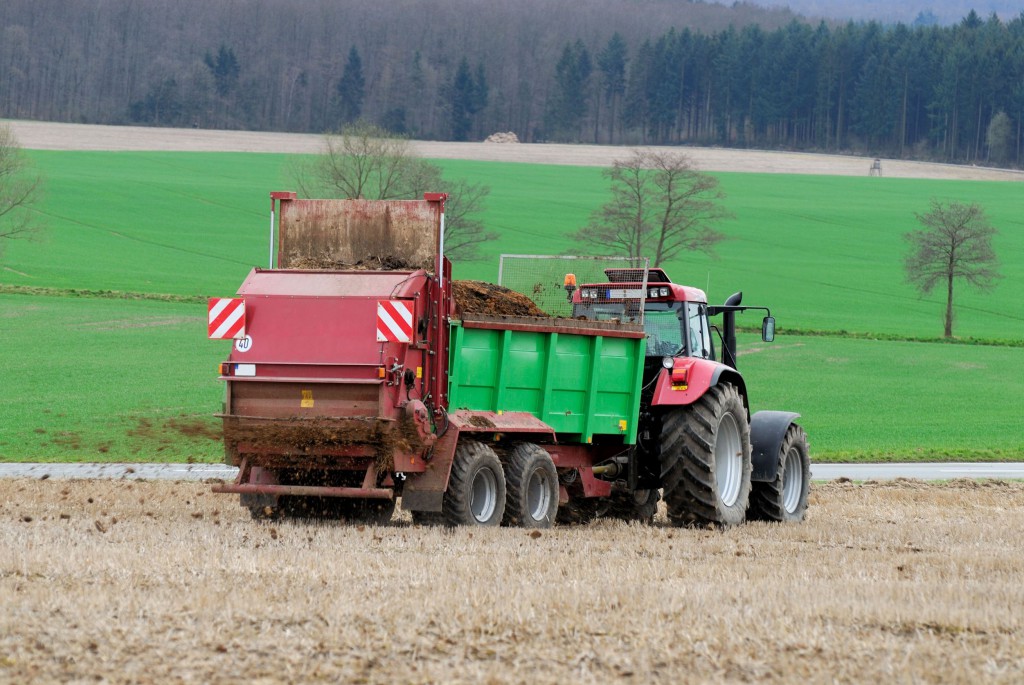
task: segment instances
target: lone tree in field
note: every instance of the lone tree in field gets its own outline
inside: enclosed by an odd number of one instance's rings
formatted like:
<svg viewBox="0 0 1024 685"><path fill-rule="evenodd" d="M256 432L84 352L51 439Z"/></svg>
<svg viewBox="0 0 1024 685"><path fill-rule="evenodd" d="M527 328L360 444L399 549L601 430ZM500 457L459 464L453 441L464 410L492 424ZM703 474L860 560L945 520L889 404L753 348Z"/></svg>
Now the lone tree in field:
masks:
<svg viewBox="0 0 1024 685"><path fill-rule="evenodd" d="M715 245L726 237L711 227L712 223L733 216L719 202L725 197L719 188L718 180L697 170L690 159L683 153L648 150L634 150L629 158L617 161L602 174L611 181L612 198L591 215L590 223L575 234L576 239L602 249L612 249L632 257L651 257L654 264L661 264L685 250L712 253Z"/></svg>
<svg viewBox="0 0 1024 685"><path fill-rule="evenodd" d="M976 203L966 204L954 202L944 203L932 199L930 212L915 215L924 228L907 233L904 237L912 246L905 258L906 280L915 285L922 294L929 294L938 283L945 283L947 291L944 336L948 338L953 336L953 311L954 283L958 278L980 289L990 289L1000 277L997 272L998 262L990 241L997 232L990 224L982 208Z"/></svg>
<svg viewBox="0 0 1024 685"><path fill-rule="evenodd" d="M334 134L327 134L323 152L312 160L294 167L292 174L301 194L307 197L360 199L421 199L424 192L448 192L445 215L445 252L451 257L474 260L479 243L495 239L496 234L487 232L480 216L486 198L490 191L489 186L463 180L445 180L440 167L417 156L408 139L371 124L357 123Z"/></svg>
<svg viewBox="0 0 1024 685"><path fill-rule="evenodd" d="M7 240L30 237L41 228L32 210L33 205L40 198L42 181L40 177L32 172L31 164L22 151L16 138L8 126L0 126L0 254L2 254Z"/></svg>

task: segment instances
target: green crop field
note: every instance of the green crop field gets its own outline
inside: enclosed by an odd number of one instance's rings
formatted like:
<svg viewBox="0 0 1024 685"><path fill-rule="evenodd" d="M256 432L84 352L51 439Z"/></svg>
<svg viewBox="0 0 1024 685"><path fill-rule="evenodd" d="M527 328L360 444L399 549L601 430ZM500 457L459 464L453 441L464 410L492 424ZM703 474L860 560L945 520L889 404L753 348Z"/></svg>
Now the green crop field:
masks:
<svg viewBox="0 0 1024 685"><path fill-rule="evenodd" d="M673 279L705 288L714 303L741 289L746 303L770 305L781 334L772 347L748 341L739 364L748 376L753 409L782 408L802 412L816 460L1024 458L1024 311L1019 298L1024 277L1024 233L1019 184L719 173L734 218L719 227L732 238L718 247L716 258L690 254L666 266ZM49 227L40 240L11 242L0 260L0 302L0 460L217 460L221 454L212 433L223 390L215 379L215 365L227 352L227 344L206 340L202 297L232 294L252 265L266 265L270 191L290 188L285 154L31 152L47 182L47 195L40 209ZM570 237L607 195L599 169L444 160L445 172L491 185L485 221L501 238L484 246L480 261L456 264L455 277L494 280L500 253L558 254L591 252ZM931 197L981 202L1001 232L995 241L1005 278L992 292L959 291L956 335L998 344L948 344L932 340L941 333L942 296L919 297L901 278L902 234L915 227L913 211L924 211ZM177 297L144 300L109 297L110 290Z"/></svg>

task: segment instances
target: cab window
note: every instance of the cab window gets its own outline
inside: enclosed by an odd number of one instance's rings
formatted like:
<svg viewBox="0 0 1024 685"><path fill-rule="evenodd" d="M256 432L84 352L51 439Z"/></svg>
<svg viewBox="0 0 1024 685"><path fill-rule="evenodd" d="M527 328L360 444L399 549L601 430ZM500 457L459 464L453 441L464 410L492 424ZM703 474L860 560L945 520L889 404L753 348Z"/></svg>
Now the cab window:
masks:
<svg viewBox="0 0 1024 685"><path fill-rule="evenodd" d="M707 319L706 304L686 303L687 352L689 356L707 359L714 359L714 352Z"/></svg>

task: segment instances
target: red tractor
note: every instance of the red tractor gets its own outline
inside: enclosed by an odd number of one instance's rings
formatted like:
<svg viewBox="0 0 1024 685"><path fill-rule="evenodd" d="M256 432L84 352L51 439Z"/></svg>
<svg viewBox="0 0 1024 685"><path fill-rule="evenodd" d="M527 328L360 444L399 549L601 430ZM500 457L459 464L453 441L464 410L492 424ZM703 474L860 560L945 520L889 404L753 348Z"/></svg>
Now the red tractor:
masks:
<svg viewBox="0 0 1024 685"><path fill-rule="evenodd" d="M606 269L607 283L589 283L576 288L570 275L566 280L575 319L625 321L642 318L646 342L639 422L640 428L635 449L619 457L602 475L624 479L628 500L617 511L643 518L653 511L661 488L670 519L677 524L692 523L737 524L748 518L778 521L802 521L806 510L810 476L809 450L804 430L793 421L800 415L791 412L763 411L750 415L747 386L737 367L736 314L750 309L766 311L760 331L764 342L774 340L775 321L767 308L741 306L742 293L735 293L723 305L709 306L704 291L673 283L662 268L651 268L640 283L637 269ZM722 316L720 329L710 319ZM643 307L642 317L629 308Z"/></svg>

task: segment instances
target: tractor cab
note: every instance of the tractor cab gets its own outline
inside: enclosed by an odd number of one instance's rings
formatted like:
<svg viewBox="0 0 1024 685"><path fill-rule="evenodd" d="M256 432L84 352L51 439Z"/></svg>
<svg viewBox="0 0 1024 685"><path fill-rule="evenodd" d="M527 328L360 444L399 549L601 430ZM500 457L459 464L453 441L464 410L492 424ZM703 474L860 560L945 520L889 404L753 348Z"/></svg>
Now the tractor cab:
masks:
<svg viewBox="0 0 1024 685"><path fill-rule="evenodd" d="M673 283L661 267L647 270L646 284L643 279L643 269L606 269L607 283L592 283L582 285L571 294L573 305L573 318L581 319L643 324L647 337L646 355L650 357L687 356L709 359L715 359L715 351L708 322L707 299L704 292L698 289Z"/></svg>
<svg viewBox="0 0 1024 685"><path fill-rule="evenodd" d="M769 343L774 337L775 322L767 308L740 306L742 293L733 294L722 306L708 306L706 294L700 289L673 283L663 268L652 268L646 271L646 281L642 269L609 268L604 271L608 282L583 284L577 288L573 274L567 274L565 284L573 305L572 318L627 323L642 323L647 336L646 354L647 358L688 357L723 362L736 369L735 314L746 309L762 309L768 314L762 322L762 339ZM723 314L723 331L712 325L710 317ZM717 353L712 332L717 331L721 350Z"/></svg>

